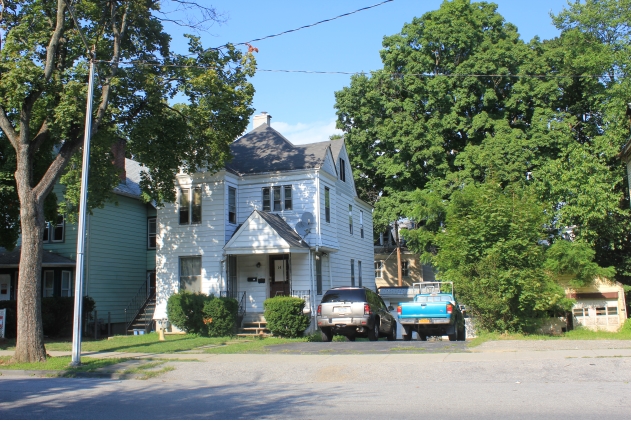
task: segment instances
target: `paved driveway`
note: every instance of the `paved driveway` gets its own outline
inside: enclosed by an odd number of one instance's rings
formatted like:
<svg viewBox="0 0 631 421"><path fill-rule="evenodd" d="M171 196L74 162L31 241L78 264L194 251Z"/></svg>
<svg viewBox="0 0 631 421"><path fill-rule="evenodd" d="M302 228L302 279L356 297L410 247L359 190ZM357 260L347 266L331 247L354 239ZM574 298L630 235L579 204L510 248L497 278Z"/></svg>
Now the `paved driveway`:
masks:
<svg viewBox="0 0 631 421"><path fill-rule="evenodd" d="M265 348L271 353L278 353L312 355L341 354L371 354L426 353L442 353L469 352L466 342L462 341L451 342L447 340L413 341L387 341L381 340L373 342L368 341L342 342L314 342L294 343L270 346Z"/></svg>

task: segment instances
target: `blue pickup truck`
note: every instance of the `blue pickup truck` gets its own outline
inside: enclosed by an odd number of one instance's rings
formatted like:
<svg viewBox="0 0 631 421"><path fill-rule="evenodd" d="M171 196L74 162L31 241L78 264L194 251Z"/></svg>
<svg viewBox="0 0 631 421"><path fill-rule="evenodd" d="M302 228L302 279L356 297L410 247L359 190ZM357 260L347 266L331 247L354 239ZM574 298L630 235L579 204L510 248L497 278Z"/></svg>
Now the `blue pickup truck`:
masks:
<svg viewBox="0 0 631 421"><path fill-rule="evenodd" d="M456 303L452 282L423 282L413 284L413 290L418 292L414 297L413 301L400 303L397 308L398 320L404 329L403 340L411 340L412 332L416 331L420 340L425 341L428 336L440 336L447 335L450 341L464 341L466 336L464 316L462 312L463 308Z"/></svg>

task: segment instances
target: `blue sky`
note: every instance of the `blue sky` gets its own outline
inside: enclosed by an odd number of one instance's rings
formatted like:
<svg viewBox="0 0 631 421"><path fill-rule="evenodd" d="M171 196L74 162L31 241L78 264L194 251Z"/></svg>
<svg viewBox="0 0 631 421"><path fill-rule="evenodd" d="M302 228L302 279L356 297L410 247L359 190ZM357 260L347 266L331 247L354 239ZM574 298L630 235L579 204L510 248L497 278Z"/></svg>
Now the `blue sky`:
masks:
<svg viewBox="0 0 631 421"><path fill-rule="evenodd" d="M383 5L307 29L254 43L260 53L255 53L259 71L251 81L256 89L254 100L255 114L266 111L272 115L272 126L296 144L328 140L329 135L336 133L335 126L334 92L349 84L350 75L295 74L268 72L262 70L293 70L365 72L382 68L379 54L383 37L400 32L404 24L429 11L438 9L442 0L395 0ZM200 34L204 47L217 47L228 42L240 43L306 25L378 3L382 0L321 0L317 1L271 0L256 2L249 0L199 0L203 4L211 4L224 15L225 23L213 26ZM557 13L567 4L566 0L496 0L499 12L507 21L516 25L522 38L527 41L536 36L546 40L557 36L558 32L551 22L549 12ZM185 53L186 45L180 35L188 31L170 24L167 29L172 35L175 51Z"/></svg>

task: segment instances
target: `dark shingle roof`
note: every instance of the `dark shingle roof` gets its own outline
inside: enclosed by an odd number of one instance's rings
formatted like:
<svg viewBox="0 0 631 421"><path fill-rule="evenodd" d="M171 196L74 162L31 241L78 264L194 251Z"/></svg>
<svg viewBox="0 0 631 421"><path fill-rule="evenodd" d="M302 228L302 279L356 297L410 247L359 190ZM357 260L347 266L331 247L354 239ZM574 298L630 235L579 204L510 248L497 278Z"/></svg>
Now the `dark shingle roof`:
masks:
<svg viewBox="0 0 631 421"><path fill-rule="evenodd" d="M308 248L308 246L296 232L278 215L266 212L255 210L255 212L263 218L291 247L297 247Z"/></svg>
<svg viewBox="0 0 631 421"><path fill-rule="evenodd" d="M295 170L317 168L321 167L326 156L326 149L331 145L330 141L321 142L302 145L294 145L278 132L266 124L262 124L233 143L230 147L233 159L226 164L226 169L239 175L247 174L286 171Z"/></svg>
<svg viewBox="0 0 631 421"><path fill-rule="evenodd" d="M63 266L75 266L75 261L55 253L47 251L43 251L42 267ZM15 267L19 266L21 249L20 247L16 247L13 251L7 251L6 249L0 248L0 267Z"/></svg>
<svg viewBox="0 0 631 421"><path fill-rule="evenodd" d="M130 197L137 198L141 198L141 189L139 184L141 180L141 170L147 171L147 168L133 160L126 158L125 161L125 167L126 179L125 183L121 183L113 189L114 193Z"/></svg>

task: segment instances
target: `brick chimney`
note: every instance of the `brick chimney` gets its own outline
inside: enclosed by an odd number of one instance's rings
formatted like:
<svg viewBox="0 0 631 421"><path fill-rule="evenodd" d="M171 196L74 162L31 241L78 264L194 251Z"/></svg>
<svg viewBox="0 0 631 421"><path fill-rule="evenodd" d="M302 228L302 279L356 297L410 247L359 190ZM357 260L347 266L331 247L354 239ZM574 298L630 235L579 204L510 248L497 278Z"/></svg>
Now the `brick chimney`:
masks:
<svg viewBox="0 0 631 421"><path fill-rule="evenodd" d="M266 111L262 111L260 115L258 115L254 116L253 123L253 129L255 129L263 124L267 124L269 127L272 116L267 113Z"/></svg>
<svg viewBox="0 0 631 421"><path fill-rule="evenodd" d="M126 139L119 139L115 141L111 148L113 158L112 163L119 171L119 177L122 183L126 182L125 157L126 143Z"/></svg>

